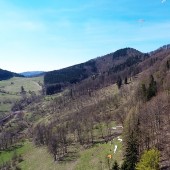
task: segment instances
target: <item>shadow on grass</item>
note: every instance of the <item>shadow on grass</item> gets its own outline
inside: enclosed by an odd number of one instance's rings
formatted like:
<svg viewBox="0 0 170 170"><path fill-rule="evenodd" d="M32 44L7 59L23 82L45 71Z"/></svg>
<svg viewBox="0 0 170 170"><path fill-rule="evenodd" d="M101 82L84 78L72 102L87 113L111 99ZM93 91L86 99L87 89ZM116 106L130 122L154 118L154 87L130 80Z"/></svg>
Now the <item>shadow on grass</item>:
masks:
<svg viewBox="0 0 170 170"><path fill-rule="evenodd" d="M10 148L3 150L2 151L3 152L11 152L16 150L24 146L22 145L24 144L19 144L17 145L11 146ZM0 151L0 152L1 152L1 151Z"/></svg>
<svg viewBox="0 0 170 170"><path fill-rule="evenodd" d="M80 157L79 153L75 151L70 152L72 151L69 152L58 160L60 161L58 162L63 163L68 162L75 161Z"/></svg>

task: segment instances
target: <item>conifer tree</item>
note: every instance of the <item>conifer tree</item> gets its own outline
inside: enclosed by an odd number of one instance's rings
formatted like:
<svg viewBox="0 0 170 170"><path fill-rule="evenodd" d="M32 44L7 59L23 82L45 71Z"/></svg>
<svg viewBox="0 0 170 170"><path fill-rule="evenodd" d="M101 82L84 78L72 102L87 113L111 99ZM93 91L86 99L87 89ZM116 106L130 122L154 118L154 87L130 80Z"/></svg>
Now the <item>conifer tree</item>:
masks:
<svg viewBox="0 0 170 170"><path fill-rule="evenodd" d="M167 61L167 68L169 71L170 67L170 61Z"/></svg>
<svg viewBox="0 0 170 170"><path fill-rule="evenodd" d="M112 169L113 170L120 170L119 166L117 162L118 161L114 161L114 163Z"/></svg>
<svg viewBox="0 0 170 170"><path fill-rule="evenodd" d="M117 80L117 85L119 89L120 89L120 88L122 85L122 80L120 76L119 76Z"/></svg>
<svg viewBox="0 0 170 170"><path fill-rule="evenodd" d="M125 148L124 161L122 165L121 170L135 170L135 167L138 160L139 154L139 137L140 132L139 128L140 124L138 117L134 111L134 114L133 112L126 122L126 126L125 139L126 143L125 144Z"/></svg>
<svg viewBox="0 0 170 170"><path fill-rule="evenodd" d="M156 95L157 91L157 84L155 80L154 79L153 75L151 75L150 80L149 89L148 87L147 94L147 100L149 100L154 96Z"/></svg>
<svg viewBox="0 0 170 170"><path fill-rule="evenodd" d="M128 84L128 80L126 76L124 82L126 84Z"/></svg>
<svg viewBox="0 0 170 170"><path fill-rule="evenodd" d="M123 169L121 170L135 170L135 167L138 160L138 154L139 156L138 149L138 142L137 137L136 137L134 132L130 132L132 133L129 135L129 139L128 139L126 148L125 153L124 163L123 163L122 167Z"/></svg>

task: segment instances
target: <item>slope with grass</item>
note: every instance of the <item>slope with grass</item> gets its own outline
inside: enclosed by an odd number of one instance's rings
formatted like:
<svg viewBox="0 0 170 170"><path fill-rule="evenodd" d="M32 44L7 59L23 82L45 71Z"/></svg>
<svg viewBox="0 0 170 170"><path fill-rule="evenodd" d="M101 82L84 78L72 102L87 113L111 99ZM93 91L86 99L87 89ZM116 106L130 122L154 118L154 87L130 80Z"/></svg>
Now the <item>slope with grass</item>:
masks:
<svg viewBox="0 0 170 170"><path fill-rule="evenodd" d="M43 81L43 77L29 78L17 77L13 77L13 78L6 80L0 81L0 117L3 117L5 113L7 113L11 111L11 108L15 101L20 100L22 96L21 93L21 87L23 87L26 92L26 93L28 96L30 92L34 92L37 94L39 94L42 89Z"/></svg>
<svg viewBox="0 0 170 170"><path fill-rule="evenodd" d="M109 120L108 124L103 122L99 123L95 123L94 128L94 136L96 144L84 146L80 145L78 142L74 143L70 146L68 146L68 153L63 157L59 161L55 162L53 157L48 151L47 146L40 146L38 147L34 146L29 152L24 155L24 161L19 165L23 169L42 169L47 170L45 169L77 170L90 170L92 169L97 170L101 168L108 169L108 160L107 155L112 154L113 158L109 161L110 167L115 159L121 164L122 160L122 143L117 137L118 131L109 141L101 138L101 127L104 137L108 132L108 128L110 129L116 127L117 122ZM116 85L111 85L95 92L92 97L87 95L81 96L77 99L72 100L70 99L68 104L65 100L64 108L63 105L55 102L60 101L64 101L67 95L67 91L57 95L45 97L45 98L39 106L41 110L39 114L42 115L37 119L38 114L38 110L34 112L34 113L30 111L26 113L27 120L30 120L35 126L38 124L43 124L48 125L52 121L56 119L56 117L62 121L58 125L66 124L62 122L69 117L67 116L74 114L76 105L81 106L83 110L87 110L88 113L88 107L96 107L98 106L103 115L107 112L113 112L109 110L111 110L113 106L112 102L113 96L117 95L119 92ZM53 109L53 107L58 107L62 107L60 110L58 117L56 110L58 109ZM74 136L70 131L68 136ZM46 112L46 113L43 117L42 110ZM116 146L118 147L114 154L114 151ZM106 101L109 97L111 100ZM32 108L29 106L28 110ZM112 131L113 135L115 133ZM72 105L72 108L69 106Z"/></svg>
<svg viewBox="0 0 170 170"><path fill-rule="evenodd" d="M80 152L80 157L78 160L76 165L75 170L96 170L103 169L103 170L111 168L114 161L117 160L121 165L122 159L122 146L121 142L116 139L118 138L116 138L111 141L107 143L103 144L98 144L84 151ZM108 158L108 155L112 155L112 159ZM115 152L114 151L116 145L117 147L117 148Z"/></svg>
<svg viewBox="0 0 170 170"><path fill-rule="evenodd" d="M64 159L60 161L54 162L52 157L48 152L46 147L36 147L32 145L31 146L28 152L23 154L23 159L24 161L19 164L20 169L29 170L35 169L38 170L59 170L57 169L64 170L98 170L100 169L107 170L109 165L110 167L111 167L115 159L116 160L120 163L121 163L122 159L122 144L116 137L114 140L104 144L97 144L87 149L81 149L83 148L77 145L76 149L72 148L65 158ZM108 160L107 155L111 154L112 158ZM115 145L118 146L118 147L115 153L114 152ZM109 160L109 164L108 163Z"/></svg>
<svg viewBox="0 0 170 170"><path fill-rule="evenodd" d="M25 91L29 92L27 91L33 91L37 93L38 93L39 90L41 90L41 87L39 83L43 84L42 83L43 81L43 77L29 78L19 78L15 77L8 80L2 81L0 81L0 89L10 93L13 94L20 93L21 91L21 86L23 86L25 90Z"/></svg>
<svg viewBox="0 0 170 170"><path fill-rule="evenodd" d="M161 137L168 134L169 123L168 125L169 118L164 119L169 115L169 87L170 81L169 76L169 67L166 63L170 61L165 54L169 55L170 51L166 51L163 53L157 53L148 58L143 62L138 65L140 69L141 73L135 76L127 77L128 81L123 83L119 89L117 85L112 83L116 80L105 73L105 77L96 78L95 76L89 79L83 80L79 83L72 85L61 93L50 96L44 96L37 102L33 102L26 107L22 115L14 118L14 122L20 122L19 131L23 138L28 138L32 141L30 150L23 153L24 161L18 165L23 169L49 169L74 170L109 169L115 158L120 165L123 159L122 152L126 152L128 139L133 136L128 136L129 130L136 130L136 122L144 133L134 135L139 137L143 135L142 139L146 139L150 138L149 142L151 142L148 147L155 145L157 141L152 139L157 139L166 140L164 147L161 143L157 143L165 150L161 153L165 154L164 158L168 159L168 154L169 142L169 138ZM142 93L142 90L147 93L150 86L149 76L155 79L158 89L158 94L154 94L149 102L145 98L146 93ZM123 150L121 137L119 137L123 131L119 129L115 130L116 125L124 126L123 142L124 146ZM1 87L11 92L18 93L18 87L11 89L10 85L6 87ZM167 125L163 124L159 127L159 118L161 118ZM145 150L145 140L140 143ZM27 91L33 85L25 86L24 87ZM11 130L11 122L5 126ZM150 131L151 127L153 131L159 129L153 134ZM17 85L17 81L10 84L13 85ZM158 117L154 113L163 114ZM142 89L142 83L147 87ZM161 132L160 138L156 133ZM134 116L140 115L139 119ZM38 83L34 79L34 84ZM164 90L164 94L159 94ZM112 158L108 159L109 154ZM160 105L158 101L162 101ZM140 118L140 122L134 120L139 120ZM29 81L30 79L23 80ZM148 134L153 136L147 136Z"/></svg>
<svg viewBox="0 0 170 170"><path fill-rule="evenodd" d="M18 143L17 145L13 146L8 149L4 151L0 151L0 165L1 165L7 162L11 161L11 159L12 159L14 155L19 155L17 156L22 155L23 155L27 153L31 148L32 150L32 144L28 141L24 141L26 142Z"/></svg>
<svg viewBox="0 0 170 170"><path fill-rule="evenodd" d="M70 170L75 166L75 162L66 162L64 163L54 162L52 157L49 153L45 147L36 147L32 145L32 147L23 157L24 161L19 164L19 167L24 170L34 170L32 169L41 170L59 170L57 169L64 170Z"/></svg>

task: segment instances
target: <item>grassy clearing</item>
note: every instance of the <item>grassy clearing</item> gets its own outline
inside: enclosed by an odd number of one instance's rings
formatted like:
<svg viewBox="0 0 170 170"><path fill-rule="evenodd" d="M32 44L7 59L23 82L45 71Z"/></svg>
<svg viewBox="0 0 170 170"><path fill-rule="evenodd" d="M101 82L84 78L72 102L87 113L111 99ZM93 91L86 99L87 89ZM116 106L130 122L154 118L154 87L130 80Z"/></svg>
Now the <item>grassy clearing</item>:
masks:
<svg viewBox="0 0 170 170"><path fill-rule="evenodd" d="M12 104L17 100L18 100L22 97L21 96L17 95L6 94L4 93L0 93L0 112L9 112L11 109Z"/></svg>
<svg viewBox="0 0 170 170"><path fill-rule="evenodd" d="M116 139L113 140L113 141L106 144L99 144L94 147L91 148L81 152L81 154L80 159L79 159L77 164L75 170L99 170L99 169L103 170L108 169L108 160L107 155L111 154L112 155L112 159L109 161L111 167L111 165L116 159L120 164L122 160L122 144ZM116 152L114 155L114 150L116 144L118 147Z"/></svg>
<svg viewBox="0 0 170 170"><path fill-rule="evenodd" d="M38 94L42 87L38 83L43 84L43 77L29 78L23 78L15 77L8 80L0 81L0 115L2 111L3 112L8 112L10 111L12 106L15 101L20 99L21 97L20 93L21 91L21 86L23 86L26 92L33 91L37 94ZM1 118L1 114L0 116Z"/></svg>
<svg viewBox="0 0 170 170"><path fill-rule="evenodd" d="M23 155L24 154L30 150L32 146L30 142L24 142L26 143L16 145L16 146L11 147L11 148L6 151L4 151L0 152L0 165L1 165L6 162L10 161L14 155L15 154L19 155Z"/></svg>
<svg viewBox="0 0 170 170"><path fill-rule="evenodd" d="M20 92L21 90L21 86L23 86L26 92L27 91L28 93L29 89L31 91L39 92L37 91L41 90L41 86L37 83L41 82L40 83L44 82L43 81L43 77L29 78L21 78L15 77L8 80L2 81L0 81L0 89L1 89L14 94Z"/></svg>
<svg viewBox="0 0 170 170"><path fill-rule="evenodd" d="M30 149L24 157L24 161L19 164L20 168L26 170L34 170L32 169L39 170L73 170L75 166L76 161L69 162L71 161L61 163L55 162L54 161L51 155L50 155L45 147L37 147L33 146L31 150Z"/></svg>
<svg viewBox="0 0 170 170"><path fill-rule="evenodd" d="M108 168L108 162L107 155L111 153L113 157L110 161L110 165L112 164L114 160L117 160L120 164L122 160L122 146L121 142L116 139L113 140L113 141L106 144L98 144L88 149L83 150L79 149L77 149L78 154L77 152L76 155L74 152L69 154L67 157L65 157L63 161L59 162L54 162L54 161L51 155L50 155L45 147L36 147L32 145L31 149L24 155L24 161L19 164L20 168L26 170L34 170L32 169L41 170L98 170L102 169L103 170L107 170ZM116 152L114 155L114 150L116 144L118 147Z"/></svg>
<svg viewBox="0 0 170 170"><path fill-rule="evenodd" d="M3 113L8 112L9 112L11 108L11 104L2 104L4 103L0 104L0 113L3 112Z"/></svg>

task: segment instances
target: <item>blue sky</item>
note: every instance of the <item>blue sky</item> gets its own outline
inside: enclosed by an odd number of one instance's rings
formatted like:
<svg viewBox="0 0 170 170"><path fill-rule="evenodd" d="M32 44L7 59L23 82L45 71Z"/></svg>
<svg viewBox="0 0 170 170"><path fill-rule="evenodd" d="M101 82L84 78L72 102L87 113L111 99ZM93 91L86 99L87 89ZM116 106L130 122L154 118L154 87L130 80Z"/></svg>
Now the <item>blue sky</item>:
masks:
<svg viewBox="0 0 170 170"><path fill-rule="evenodd" d="M170 43L170 0L145 0L141 1L133 0L0 0L0 68L17 72L38 70L42 70L46 71L51 70L58 69L85 61L114 51L121 48L128 47L132 47L144 52L149 52L163 45Z"/></svg>

